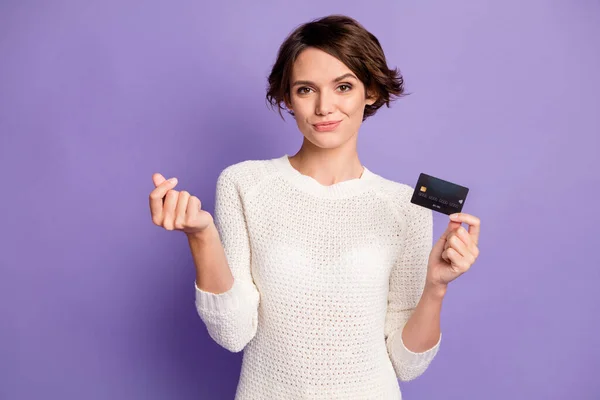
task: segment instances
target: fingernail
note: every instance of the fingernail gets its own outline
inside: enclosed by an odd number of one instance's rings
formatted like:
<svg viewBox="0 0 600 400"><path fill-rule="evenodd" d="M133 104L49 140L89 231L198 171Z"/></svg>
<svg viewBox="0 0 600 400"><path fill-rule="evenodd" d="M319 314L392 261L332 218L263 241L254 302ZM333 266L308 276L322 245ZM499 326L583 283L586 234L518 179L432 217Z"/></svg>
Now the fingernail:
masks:
<svg viewBox="0 0 600 400"><path fill-rule="evenodd" d="M452 214L449 216L452 220L453 219L458 217L458 214L454 213L456 214Z"/></svg>
<svg viewBox="0 0 600 400"><path fill-rule="evenodd" d="M170 177L169 182L173 184L177 182L177 178L173 177L174 178L171 178Z"/></svg>

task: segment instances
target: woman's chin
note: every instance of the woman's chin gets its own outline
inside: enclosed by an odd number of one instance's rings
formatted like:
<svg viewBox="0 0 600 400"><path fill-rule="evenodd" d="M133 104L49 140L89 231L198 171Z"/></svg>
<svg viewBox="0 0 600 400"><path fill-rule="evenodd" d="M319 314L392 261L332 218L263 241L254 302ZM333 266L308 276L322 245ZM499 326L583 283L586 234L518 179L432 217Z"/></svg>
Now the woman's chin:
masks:
<svg viewBox="0 0 600 400"><path fill-rule="evenodd" d="M339 147L344 144L344 141L340 139L339 135L331 134L321 134L306 139L311 142L311 144L319 148L324 149L331 149Z"/></svg>

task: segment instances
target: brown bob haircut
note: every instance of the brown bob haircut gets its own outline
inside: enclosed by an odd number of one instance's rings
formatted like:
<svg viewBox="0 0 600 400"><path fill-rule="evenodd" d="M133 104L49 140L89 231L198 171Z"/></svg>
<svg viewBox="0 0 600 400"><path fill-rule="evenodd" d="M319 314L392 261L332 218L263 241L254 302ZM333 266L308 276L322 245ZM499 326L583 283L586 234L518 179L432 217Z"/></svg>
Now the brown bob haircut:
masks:
<svg viewBox="0 0 600 400"><path fill-rule="evenodd" d="M294 115L285 105L290 102L290 81L294 62L302 51L309 47L320 49L341 61L351 70L364 85L367 93L377 98L374 104L365 106L363 120L375 114L378 109L385 104L389 108L390 102L404 95L404 80L399 70L388 68L383 50L377 38L355 20L349 17L341 15L330 15L301 25L289 34L279 49L276 61L268 78L268 85L266 99L272 108L277 108L280 115L282 110L287 110L289 114Z"/></svg>

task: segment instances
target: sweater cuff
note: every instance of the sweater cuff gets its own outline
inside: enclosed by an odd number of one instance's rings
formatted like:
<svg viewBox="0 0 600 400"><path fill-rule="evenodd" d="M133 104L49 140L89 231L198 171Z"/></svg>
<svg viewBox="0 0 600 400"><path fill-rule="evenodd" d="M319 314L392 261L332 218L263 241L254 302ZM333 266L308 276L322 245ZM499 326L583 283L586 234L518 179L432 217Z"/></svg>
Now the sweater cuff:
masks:
<svg viewBox="0 0 600 400"><path fill-rule="evenodd" d="M441 332L437 343L431 348L423 352L419 352L417 353L410 350L406 347L402 339L402 331L400 331L398 339L395 346L394 350L399 359L405 360L408 365L418 366L423 365L429 364L435 356L440 346L441 340Z"/></svg>
<svg viewBox="0 0 600 400"><path fill-rule="evenodd" d="M238 310L240 302L239 298L243 298L242 293L243 289L243 286L239 284L238 280L234 280L233 285L228 291L217 294L201 290L194 281L195 289L195 298L196 306L199 310L210 313L219 314L223 314Z"/></svg>

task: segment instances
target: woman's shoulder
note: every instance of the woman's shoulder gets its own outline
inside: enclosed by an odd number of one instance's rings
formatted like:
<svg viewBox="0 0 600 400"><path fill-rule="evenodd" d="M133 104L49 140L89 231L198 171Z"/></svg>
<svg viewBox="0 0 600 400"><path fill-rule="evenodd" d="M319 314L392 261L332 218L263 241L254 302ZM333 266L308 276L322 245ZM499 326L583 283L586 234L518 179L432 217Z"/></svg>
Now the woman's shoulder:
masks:
<svg viewBox="0 0 600 400"><path fill-rule="evenodd" d="M410 184L384 177L380 175L377 175L377 191L380 196L386 198L393 206L396 212L400 212L403 214L417 214L430 212L430 210L419 206L411 202L412 197L416 187Z"/></svg>
<svg viewBox="0 0 600 400"><path fill-rule="evenodd" d="M228 183L235 185L239 189L243 191L247 191L259 184L266 179L276 175L277 169L273 163L278 159L249 159L234 163L223 169L219 175L217 182L217 185Z"/></svg>
<svg viewBox="0 0 600 400"><path fill-rule="evenodd" d="M406 183L399 181L394 180L375 173L372 174L376 177L376 186L378 190L382 195L387 196L391 196L395 198L401 197L405 198L410 195L411 195L414 190L414 187Z"/></svg>

